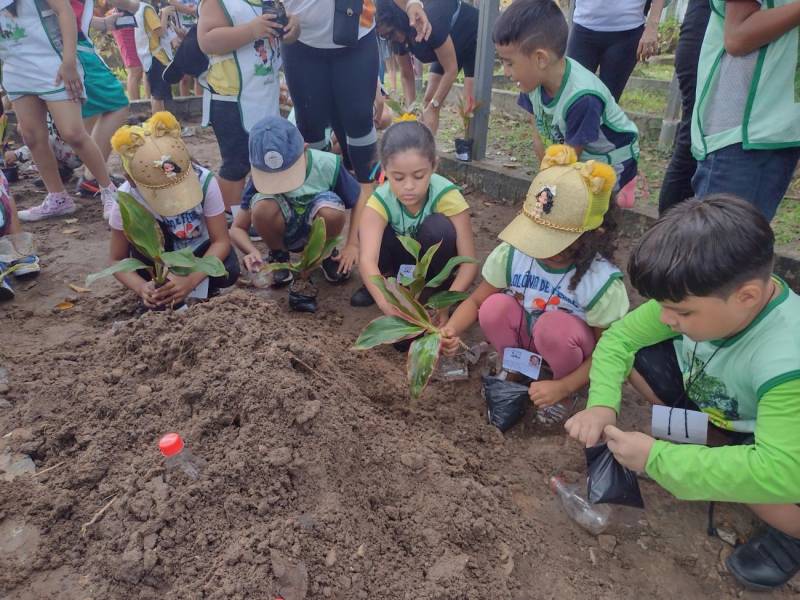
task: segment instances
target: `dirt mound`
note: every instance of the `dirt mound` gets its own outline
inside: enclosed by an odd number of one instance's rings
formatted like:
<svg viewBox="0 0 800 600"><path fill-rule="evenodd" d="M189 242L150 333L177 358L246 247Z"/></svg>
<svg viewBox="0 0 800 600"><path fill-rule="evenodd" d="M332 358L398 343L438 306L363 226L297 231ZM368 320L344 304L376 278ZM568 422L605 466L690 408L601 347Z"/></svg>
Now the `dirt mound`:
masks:
<svg viewBox="0 0 800 600"><path fill-rule="evenodd" d="M31 455L41 474L0 483L0 528L14 528L17 544L0 548L0 589L17 595L54 573L80 574L96 598L134 597L283 598L511 598L514 588L513 557L527 551L527 532L514 525L515 510L499 480L482 475L479 459L421 421L394 416L381 402L406 397L404 386L381 376L386 364L380 353L358 354L348 349L353 339L335 334L317 318L289 320L275 304L239 291L180 313L149 313L97 337L77 338L17 373L12 423L25 424L3 441L14 451ZM194 483L179 472L165 472L156 446L160 434L171 430L181 431L193 451L207 461L203 477ZM102 507L114 500L95 522L83 528Z"/></svg>

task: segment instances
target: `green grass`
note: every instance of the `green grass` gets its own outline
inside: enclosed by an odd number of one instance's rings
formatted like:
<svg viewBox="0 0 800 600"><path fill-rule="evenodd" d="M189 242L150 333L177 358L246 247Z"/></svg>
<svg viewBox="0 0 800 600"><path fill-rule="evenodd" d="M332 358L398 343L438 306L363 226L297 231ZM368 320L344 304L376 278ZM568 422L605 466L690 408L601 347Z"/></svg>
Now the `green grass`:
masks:
<svg viewBox="0 0 800 600"><path fill-rule="evenodd" d="M673 65L667 64L655 64L639 63L633 71L632 76L667 81L671 80L674 73L674 69Z"/></svg>
<svg viewBox="0 0 800 600"><path fill-rule="evenodd" d="M624 91L620 101L620 106L627 111L636 112L659 116L663 116L666 108L667 98L665 94L657 91L629 88Z"/></svg>

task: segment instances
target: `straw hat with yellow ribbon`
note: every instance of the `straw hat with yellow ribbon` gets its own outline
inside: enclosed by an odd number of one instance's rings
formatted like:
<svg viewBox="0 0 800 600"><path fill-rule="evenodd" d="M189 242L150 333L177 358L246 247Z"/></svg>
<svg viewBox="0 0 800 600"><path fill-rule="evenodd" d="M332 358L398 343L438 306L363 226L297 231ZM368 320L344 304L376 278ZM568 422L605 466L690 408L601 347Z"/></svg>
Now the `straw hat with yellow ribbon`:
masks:
<svg viewBox="0 0 800 600"><path fill-rule="evenodd" d="M120 155L126 172L135 183L137 190L152 209L161 216L176 216L198 205L204 199L199 179L192 166L189 152L180 137L181 125L169 111L157 112L141 126L123 126L111 137L112 148Z"/></svg>
<svg viewBox="0 0 800 600"><path fill-rule="evenodd" d="M584 163L577 162L575 151L568 145L556 145L548 148L542 161L540 171L532 182L521 212L500 234L499 238L533 258L550 258L564 251L584 233L600 226L608 209L612 190L617 180L615 170L607 164L591 161Z"/></svg>

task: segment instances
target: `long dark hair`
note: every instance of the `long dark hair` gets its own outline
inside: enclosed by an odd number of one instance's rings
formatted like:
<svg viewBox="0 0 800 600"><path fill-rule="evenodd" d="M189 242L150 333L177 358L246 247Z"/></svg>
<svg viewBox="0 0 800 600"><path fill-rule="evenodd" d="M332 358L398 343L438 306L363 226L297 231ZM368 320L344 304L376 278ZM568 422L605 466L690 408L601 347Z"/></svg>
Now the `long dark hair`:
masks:
<svg viewBox="0 0 800 600"><path fill-rule="evenodd" d="M416 150L430 161L432 165L436 165L437 156L435 139L429 128L418 121L402 121L392 125L384 132L380 142L379 151L379 157L384 169L393 155L409 150Z"/></svg>
<svg viewBox="0 0 800 600"><path fill-rule="evenodd" d="M379 32L388 30L401 33L406 40L413 39L414 30L410 25L408 16L395 4L394 0L376 0L376 26Z"/></svg>
<svg viewBox="0 0 800 600"><path fill-rule="evenodd" d="M612 196L610 209L605 213L603 223L596 229L585 232L565 250L564 254L569 255L575 267L575 273L568 287L569 291L574 291L598 255L611 262L616 249L618 223L615 197Z"/></svg>

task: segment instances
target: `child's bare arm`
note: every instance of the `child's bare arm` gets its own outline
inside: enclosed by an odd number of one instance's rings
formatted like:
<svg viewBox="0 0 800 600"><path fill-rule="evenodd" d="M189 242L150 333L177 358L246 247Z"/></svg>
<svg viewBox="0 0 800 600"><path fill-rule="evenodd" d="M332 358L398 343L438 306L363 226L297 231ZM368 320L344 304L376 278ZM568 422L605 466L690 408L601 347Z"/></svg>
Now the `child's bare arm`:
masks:
<svg viewBox="0 0 800 600"><path fill-rule="evenodd" d="M531 118L531 122L533 139L533 145L534 151L539 161L543 160L545 153L545 148L536 125L535 117L532 114Z"/></svg>
<svg viewBox="0 0 800 600"><path fill-rule="evenodd" d="M80 75L77 69L77 25L74 13L67 0L47 0L49 6L57 16L58 23L62 38L63 47L62 56L62 63L59 69L56 84L63 82L71 100L78 101L82 95L83 85Z"/></svg>
<svg viewBox="0 0 800 600"><path fill-rule="evenodd" d="M752 0L726 1L725 14L724 44L726 52L734 56L742 56L750 53L774 41L789 31L800 25L800 2L796 1L780 7L762 10L760 4Z"/></svg>
<svg viewBox="0 0 800 600"><path fill-rule="evenodd" d="M253 42L257 39L277 36L280 27L273 21L272 15L257 15L249 22L235 26L231 26L218 0L206 0L201 3L199 12L200 16L197 31L199 46L204 53L211 55L221 55L226 54Z"/></svg>

